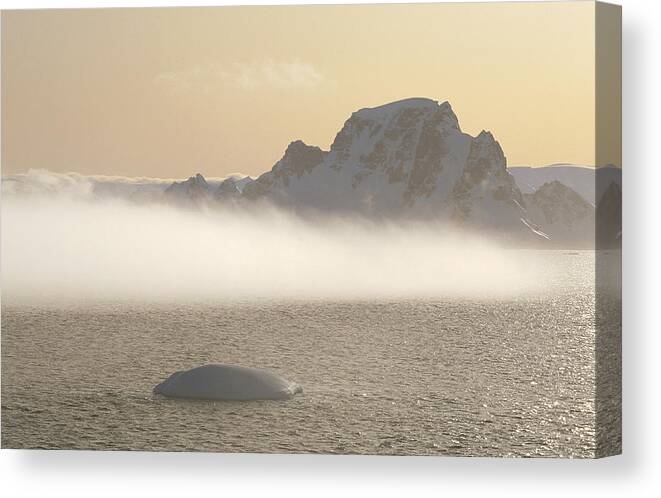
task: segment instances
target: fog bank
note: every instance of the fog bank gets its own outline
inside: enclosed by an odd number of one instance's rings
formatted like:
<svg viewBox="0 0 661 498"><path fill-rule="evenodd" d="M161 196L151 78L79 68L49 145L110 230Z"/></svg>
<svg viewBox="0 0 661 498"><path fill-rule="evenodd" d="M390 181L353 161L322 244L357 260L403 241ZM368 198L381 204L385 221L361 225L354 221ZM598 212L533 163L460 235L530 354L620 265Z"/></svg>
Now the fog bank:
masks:
<svg viewBox="0 0 661 498"><path fill-rule="evenodd" d="M376 224L365 221L337 219L314 223L274 209L256 212L216 209L200 212L157 204L136 204L123 200L64 194L16 195L5 193L2 200L2 288L4 301L84 300L160 300L280 298L362 299L381 298L516 296L541 287L534 258L526 256L529 252L504 250L474 234L457 234L437 225Z"/></svg>

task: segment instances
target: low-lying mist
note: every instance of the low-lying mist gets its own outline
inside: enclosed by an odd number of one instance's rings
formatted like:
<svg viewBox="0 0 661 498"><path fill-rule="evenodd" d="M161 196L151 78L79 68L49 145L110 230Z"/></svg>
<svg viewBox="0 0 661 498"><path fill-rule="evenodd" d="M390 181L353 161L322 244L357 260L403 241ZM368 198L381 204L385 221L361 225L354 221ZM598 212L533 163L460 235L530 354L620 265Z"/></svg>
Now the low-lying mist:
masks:
<svg viewBox="0 0 661 498"><path fill-rule="evenodd" d="M51 194L26 196L5 194L2 201L2 287L4 301L99 300L222 300L262 298L272 299L346 299L517 296L541 286L535 263L524 251L505 250L473 234L451 232L438 225L382 224L338 218L314 222L274 209L247 212L229 209L187 210L160 204L136 204L124 200Z"/></svg>

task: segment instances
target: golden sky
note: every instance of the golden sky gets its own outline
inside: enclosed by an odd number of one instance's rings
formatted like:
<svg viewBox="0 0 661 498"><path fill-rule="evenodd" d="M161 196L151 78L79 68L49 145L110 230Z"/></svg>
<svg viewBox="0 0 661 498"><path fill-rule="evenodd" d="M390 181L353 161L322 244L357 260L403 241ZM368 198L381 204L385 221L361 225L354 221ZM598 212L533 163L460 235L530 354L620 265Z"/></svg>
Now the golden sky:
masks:
<svg viewBox="0 0 661 498"><path fill-rule="evenodd" d="M238 171L254 175L270 169L295 138L327 149L346 119L356 110L414 96L450 101L464 131L473 135L489 129L501 143L510 165L543 165L558 162L594 164L594 3L589 2L334 6L113 9L2 12L2 174L35 168L83 173L179 178L198 172L211 177Z"/></svg>

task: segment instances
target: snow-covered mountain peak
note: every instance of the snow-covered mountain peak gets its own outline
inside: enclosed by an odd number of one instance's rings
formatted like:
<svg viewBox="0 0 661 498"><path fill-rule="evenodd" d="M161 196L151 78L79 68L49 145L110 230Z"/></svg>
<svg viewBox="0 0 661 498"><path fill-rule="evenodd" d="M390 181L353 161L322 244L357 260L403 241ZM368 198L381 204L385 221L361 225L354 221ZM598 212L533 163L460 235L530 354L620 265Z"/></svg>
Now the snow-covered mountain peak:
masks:
<svg viewBox="0 0 661 498"><path fill-rule="evenodd" d="M320 163L324 156L324 152L319 147L306 145L302 140L296 140L289 144L282 159L278 163L279 168L289 169L293 172L299 175Z"/></svg>
<svg viewBox="0 0 661 498"><path fill-rule="evenodd" d="M237 186L236 179L233 177L228 177L219 184L217 191L219 195L227 194L232 195L237 195L241 193Z"/></svg>
<svg viewBox="0 0 661 498"><path fill-rule="evenodd" d="M190 203L197 204L210 198L212 188L201 174L197 173L195 176L191 176L187 180L180 182L175 182L167 188L164 192L165 197L172 201L180 203Z"/></svg>
<svg viewBox="0 0 661 498"><path fill-rule="evenodd" d="M595 212L593 206L575 191L557 180L553 180L542 185L533 193L524 196L529 218L538 225L544 227L545 233L549 234L553 240L577 242L583 241L594 234L594 220Z"/></svg>
<svg viewBox="0 0 661 498"><path fill-rule="evenodd" d="M328 166L335 170L348 169L352 175L359 175L355 181L360 182L372 170L386 170L390 183L406 181L416 168L413 178L412 190L416 190L418 185L434 168L431 163L438 165L442 155L467 153L467 145L470 137L461 133L457 118L448 102L439 103L431 99L413 98L355 112L345 123L332 144L327 162Z"/></svg>
<svg viewBox="0 0 661 498"><path fill-rule="evenodd" d="M195 189L208 190L211 188L204 177L199 173L194 176L190 176L187 180L180 182L176 182L171 185L167 190L186 190Z"/></svg>
<svg viewBox="0 0 661 498"><path fill-rule="evenodd" d="M500 146L488 131L475 138L461 132L457 118L449 103L423 98L412 98L354 112L338 133L328 153L299 141L290 143L283 157L272 169L247 186L243 193L248 198L266 197L276 202L327 210L351 210L374 216L446 216L449 205L461 197L463 204L472 203L469 198L472 194L491 193L504 202L520 199L520 193L507 174L505 157ZM462 195L452 196L460 182ZM511 215L519 224L519 215Z"/></svg>
<svg viewBox="0 0 661 498"><path fill-rule="evenodd" d="M385 127L405 128L414 124L421 119L433 119L439 124L443 122L451 128L459 129L458 120L452 109L450 104L446 101L440 104L437 101L425 98L410 98L372 108L364 108L351 114L340 133L353 131L359 133L367 127L381 129Z"/></svg>
<svg viewBox="0 0 661 498"><path fill-rule="evenodd" d="M403 109L411 109L415 108L422 109L433 109L439 106L438 101L426 98L415 97L413 98L408 98L371 108L362 108L351 115L363 119L374 120L378 120L399 111Z"/></svg>

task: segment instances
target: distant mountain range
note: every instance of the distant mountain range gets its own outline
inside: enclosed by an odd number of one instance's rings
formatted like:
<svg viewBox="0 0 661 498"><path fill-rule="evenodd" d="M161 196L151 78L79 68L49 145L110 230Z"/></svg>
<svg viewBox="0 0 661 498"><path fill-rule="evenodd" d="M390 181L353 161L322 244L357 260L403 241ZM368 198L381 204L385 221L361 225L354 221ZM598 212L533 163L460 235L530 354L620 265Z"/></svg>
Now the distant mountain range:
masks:
<svg viewBox="0 0 661 498"><path fill-rule="evenodd" d="M420 98L413 98L357 111L345 122L328 151L297 141L292 142L272 169L256 178L229 178L213 189L199 174L166 189L165 196L170 200L192 204L210 201L237 205L265 202L303 213L356 215L377 219L438 220L476 229L496 236L552 244L579 246L590 245L595 236L595 198L602 196L612 182L621 186L621 169L613 167L600 168L599 177L607 181L596 181L594 168L569 165L555 165L538 168L521 167L507 168L505 154L492 134L484 130L474 138L461 131L458 120L449 103Z"/></svg>
<svg viewBox="0 0 661 498"><path fill-rule="evenodd" d="M422 98L412 98L354 112L344 124L327 152L298 140L289 144L282 157L272 168L255 179L238 175L207 181L200 173L181 182L92 179L90 187L96 195L124 197L137 202L164 202L192 207L206 205L231 205L238 208L271 204L305 215L348 215L380 220L435 220L485 232L492 236L551 246L590 247L595 241L595 222L600 226L600 243L612 246L621 242L621 169L614 167L595 168L567 164L538 167L507 167L503 149L490 132L483 131L474 137L461 131L458 120L449 103ZM18 192L27 188L21 175L3 178L3 194L6 187ZM53 182L49 179L43 185L52 189Z"/></svg>
<svg viewBox="0 0 661 498"><path fill-rule="evenodd" d="M508 170L515 179L517 185L523 193L532 193L544 184L553 181L559 181L578 193L591 204L596 205L596 200L600 198L613 181L620 186L622 181L622 172L620 168L609 166L599 168L599 178L595 178L595 168L591 167L567 164L556 164L542 167L509 167Z"/></svg>

